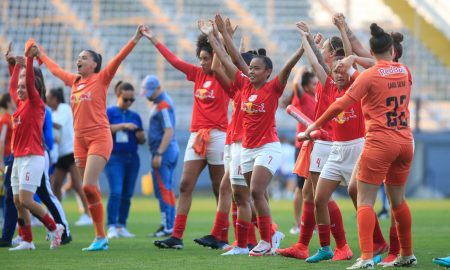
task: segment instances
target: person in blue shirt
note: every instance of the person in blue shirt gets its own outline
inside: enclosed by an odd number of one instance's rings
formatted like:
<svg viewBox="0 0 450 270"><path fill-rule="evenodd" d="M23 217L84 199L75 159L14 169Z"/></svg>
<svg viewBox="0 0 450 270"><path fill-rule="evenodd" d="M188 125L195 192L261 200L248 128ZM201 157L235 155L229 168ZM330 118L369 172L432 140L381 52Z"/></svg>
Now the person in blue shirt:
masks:
<svg viewBox="0 0 450 270"><path fill-rule="evenodd" d="M146 98L154 104L150 115L150 120L148 134L148 141L152 158L152 175L155 195L159 201L161 216L161 227L151 236L156 237L168 236L172 234L176 212L175 210L176 200L174 192L174 180L173 182L174 173L178 159L179 149L176 139L174 130L176 122L174 105L170 96L162 90L158 78L154 75L149 75L144 78L141 88L145 93Z"/></svg>
<svg viewBox="0 0 450 270"><path fill-rule="evenodd" d="M111 156L105 168L110 190L107 207L107 219L109 230L108 228L107 238L114 238L123 237L130 238L136 236L126 230L126 224L138 174L140 165L140 160L138 154L138 144L145 144L145 138L141 117L135 112L129 109L135 100L135 93L134 88L130 83L119 81L115 87L115 92L117 96L117 105L108 108L107 112L113 139L113 148Z"/></svg>

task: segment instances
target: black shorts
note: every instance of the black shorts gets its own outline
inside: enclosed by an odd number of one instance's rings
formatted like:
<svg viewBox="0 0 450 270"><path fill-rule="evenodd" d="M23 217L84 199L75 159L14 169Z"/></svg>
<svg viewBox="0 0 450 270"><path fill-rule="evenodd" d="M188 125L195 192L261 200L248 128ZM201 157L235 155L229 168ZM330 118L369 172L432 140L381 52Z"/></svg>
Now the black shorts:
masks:
<svg viewBox="0 0 450 270"><path fill-rule="evenodd" d="M61 169L65 171L69 171L70 166L74 165L75 163L74 159L74 155L75 154L71 153L70 154L60 157L55 165L55 168L57 168Z"/></svg>
<svg viewBox="0 0 450 270"><path fill-rule="evenodd" d="M297 186L299 189L303 189L303 187L305 182L305 178L297 175ZM296 146L295 155L294 159L297 160L297 158L300 152L300 148L297 148Z"/></svg>

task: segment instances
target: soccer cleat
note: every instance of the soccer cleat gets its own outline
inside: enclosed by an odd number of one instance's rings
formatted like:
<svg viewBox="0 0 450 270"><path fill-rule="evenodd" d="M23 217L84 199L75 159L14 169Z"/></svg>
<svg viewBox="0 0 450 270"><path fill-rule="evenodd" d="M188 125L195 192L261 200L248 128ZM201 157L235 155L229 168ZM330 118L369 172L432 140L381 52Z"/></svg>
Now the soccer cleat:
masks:
<svg viewBox="0 0 450 270"><path fill-rule="evenodd" d="M374 256L383 254L389 251L389 245L385 242L381 244L375 243L373 243L373 247L374 251L373 252Z"/></svg>
<svg viewBox="0 0 450 270"><path fill-rule="evenodd" d="M307 258L305 261L305 262L310 263L317 263L321 261L328 260L332 259L334 254L330 246L326 246L318 249L317 253L312 256Z"/></svg>
<svg viewBox="0 0 450 270"><path fill-rule="evenodd" d="M352 251L348 245L347 243L346 245L341 248L336 248L334 252L334 255L332 259L333 261L350 260L351 260L353 255Z"/></svg>
<svg viewBox="0 0 450 270"><path fill-rule="evenodd" d="M290 232L290 234L294 235L298 235L300 232L300 228L299 226L294 224L292 228L291 228L289 232Z"/></svg>
<svg viewBox="0 0 450 270"><path fill-rule="evenodd" d="M383 266L387 264L390 264L394 262L398 256L399 255L392 254L388 254L388 256L381 261L378 265Z"/></svg>
<svg viewBox="0 0 450 270"><path fill-rule="evenodd" d="M20 245L20 244L23 240L23 238L19 235L12 239L12 240L11 244L14 246Z"/></svg>
<svg viewBox="0 0 450 270"><path fill-rule="evenodd" d="M202 246L211 248L212 249L221 249L221 245L219 241L212 235L207 235L200 238L195 238L193 241L198 244Z"/></svg>
<svg viewBox="0 0 450 270"><path fill-rule="evenodd" d="M183 249L184 246L183 243L182 239L179 239L174 237L170 237L164 240L156 240L154 241L154 245L160 248L164 248L179 249Z"/></svg>
<svg viewBox="0 0 450 270"><path fill-rule="evenodd" d="M434 263L440 266L447 267L445 268L450 268L450 256L442 258L435 258L431 261Z"/></svg>
<svg viewBox="0 0 450 270"><path fill-rule="evenodd" d="M102 238L95 238L94 240L89 247L81 249L83 250L81 251L99 251L108 250L109 246L108 239L104 237Z"/></svg>
<svg viewBox="0 0 450 270"><path fill-rule="evenodd" d="M235 255L248 255L249 253L249 249L247 248L241 248L237 246L235 246L230 250L226 252L221 254L222 256Z"/></svg>
<svg viewBox="0 0 450 270"><path fill-rule="evenodd" d="M11 241L4 240L3 238L0 238L0 248L3 247L11 247L12 245Z"/></svg>
<svg viewBox="0 0 450 270"><path fill-rule="evenodd" d="M257 246L252 249L249 253L249 256L261 256L270 255L274 255L271 245L267 242L261 239Z"/></svg>
<svg viewBox="0 0 450 270"><path fill-rule="evenodd" d="M34 242L30 242L22 241L19 245L13 248L10 248L9 251L13 251L28 250L34 250L35 248L34 244L32 243Z"/></svg>
<svg viewBox="0 0 450 270"><path fill-rule="evenodd" d="M121 228L117 228L117 232L119 237L128 238L133 238L137 235L131 233L124 227L119 227Z"/></svg>
<svg viewBox="0 0 450 270"><path fill-rule="evenodd" d="M173 231L173 229L167 230L162 226L161 227L161 228L156 231L156 232L152 234L148 234L147 237L155 237L159 238L160 237L164 237L171 236Z"/></svg>
<svg viewBox="0 0 450 270"><path fill-rule="evenodd" d="M63 234L65 229L63 225L59 224L56 224L56 228L55 230L48 233L49 239L51 241L50 245L50 249L55 249L61 245L62 235Z"/></svg>
<svg viewBox="0 0 450 270"><path fill-rule="evenodd" d="M107 237L108 239L119 238L119 234L117 228L114 226L109 226L107 234Z"/></svg>
<svg viewBox="0 0 450 270"><path fill-rule="evenodd" d="M357 259L355 263L351 266L346 268L347 269L374 269L374 263L372 259L367 260Z"/></svg>
<svg viewBox="0 0 450 270"><path fill-rule="evenodd" d="M231 246L227 243L229 242L219 241L219 249L222 250L226 250Z"/></svg>
<svg viewBox="0 0 450 270"><path fill-rule="evenodd" d="M92 219L86 214L82 214L79 219L75 222L75 226L85 226L92 225L93 223Z"/></svg>
<svg viewBox="0 0 450 270"><path fill-rule="evenodd" d="M285 257L297 258L298 259L303 259L303 260L309 257L308 248L309 247L307 247L301 243L297 243L292 246L288 248L282 249L277 249L276 252L278 254Z"/></svg>
<svg viewBox="0 0 450 270"><path fill-rule="evenodd" d="M236 240L230 245L229 245L225 248L222 250L229 251L235 247L237 246L237 240ZM249 250L251 250L250 248Z"/></svg>
<svg viewBox="0 0 450 270"><path fill-rule="evenodd" d="M411 256L399 256L392 262L388 264L383 265L383 267L409 267L417 265L417 260L415 256L413 255L409 255Z"/></svg>
<svg viewBox="0 0 450 270"><path fill-rule="evenodd" d="M276 231L272 236L272 247L273 253L280 247L281 243L285 236L282 232L278 231Z"/></svg>
<svg viewBox="0 0 450 270"><path fill-rule="evenodd" d="M72 240L72 236L70 235L66 235L62 234L64 235L61 238L61 245L65 245L70 243Z"/></svg>

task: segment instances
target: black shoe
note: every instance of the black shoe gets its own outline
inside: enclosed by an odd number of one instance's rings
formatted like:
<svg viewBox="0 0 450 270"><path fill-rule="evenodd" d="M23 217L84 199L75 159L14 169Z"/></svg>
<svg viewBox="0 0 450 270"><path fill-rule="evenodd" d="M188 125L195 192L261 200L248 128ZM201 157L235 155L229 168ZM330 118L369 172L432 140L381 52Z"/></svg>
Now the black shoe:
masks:
<svg viewBox="0 0 450 270"><path fill-rule="evenodd" d="M68 244L72 241L72 239L71 235L63 235L61 239L61 245L65 245Z"/></svg>
<svg viewBox="0 0 450 270"><path fill-rule="evenodd" d="M154 241L154 245L160 248L164 248L179 249L183 249L184 246L183 243L182 239L179 239L174 237L170 237L164 240L156 240Z"/></svg>
<svg viewBox="0 0 450 270"><path fill-rule="evenodd" d="M256 246L252 244L248 244L247 246L249 250L250 251Z"/></svg>
<svg viewBox="0 0 450 270"><path fill-rule="evenodd" d="M207 235L200 238L195 238L193 241L198 244L202 246L211 248L212 249L221 249L221 243L212 235Z"/></svg>
<svg viewBox="0 0 450 270"><path fill-rule="evenodd" d="M0 247L11 247L12 245L11 241L7 241L2 238L0 238Z"/></svg>

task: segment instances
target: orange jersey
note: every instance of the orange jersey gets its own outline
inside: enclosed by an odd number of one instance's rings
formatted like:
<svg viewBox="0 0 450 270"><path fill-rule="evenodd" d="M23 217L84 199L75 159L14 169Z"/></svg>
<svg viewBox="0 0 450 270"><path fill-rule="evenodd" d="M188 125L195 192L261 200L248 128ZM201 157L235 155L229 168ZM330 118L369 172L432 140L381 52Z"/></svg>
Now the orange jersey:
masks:
<svg viewBox="0 0 450 270"><path fill-rule="evenodd" d="M394 140L398 143L408 143L412 141L412 134L410 128L410 114L408 108L410 98L411 86L411 78L407 67L399 63L384 61L378 61L376 65L361 73L346 93L347 96L356 101L361 100L362 109L364 113L366 126L366 138L368 141L373 140L379 140L390 141Z"/></svg>
<svg viewBox="0 0 450 270"><path fill-rule="evenodd" d="M109 85L121 63L132 50L136 44L134 41L129 41L114 59L103 69L99 73L95 73L86 78L82 79L79 75L66 72L45 55L40 58L53 74L63 81L68 86L72 87L70 100L73 113L73 119L74 129L76 133L83 133L95 129L109 129L109 123L106 112L106 98Z"/></svg>

